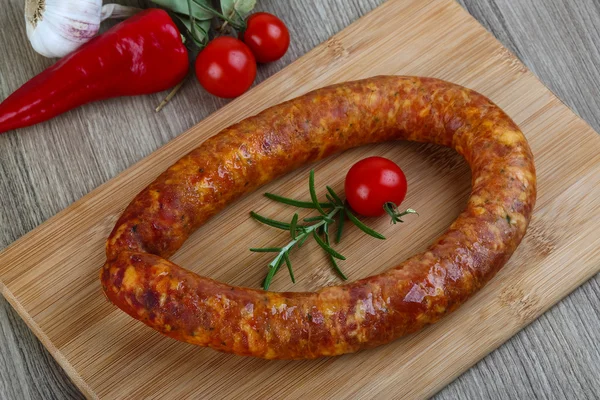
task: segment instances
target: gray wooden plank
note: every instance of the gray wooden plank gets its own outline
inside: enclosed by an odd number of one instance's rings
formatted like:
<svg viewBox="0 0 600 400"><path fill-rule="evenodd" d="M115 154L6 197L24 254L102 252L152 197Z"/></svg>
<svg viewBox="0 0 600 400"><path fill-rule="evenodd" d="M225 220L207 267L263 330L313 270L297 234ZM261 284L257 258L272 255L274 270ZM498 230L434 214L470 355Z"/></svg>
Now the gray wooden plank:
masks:
<svg viewBox="0 0 600 400"><path fill-rule="evenodd" d="M94 188L153 151L226 103L207 94L196 84L188 84L161 115L151 111L164 94L107 101L72 111L45 124L0 137L0 232L0 248L4 247ZM439 393L437 398L595 398L600 396L600 328L600 278L595 277ZM461 4L532 69L563 100L596 129L600 130L600 32L600 1L592 0L460 0ZM80 394L61 369L4 299L0 299L0 398L14 399L81 398ZM258 8L277 14L288 23L293 39L290 49L282 61L259 67L258 83L377 6L383 0L291 0L287 1L261 0ZM4 98L22 83L52 62L34 54L26 45L20 0L8 0L0 14L0 45L4 57L0 57L0 98Z"/></svg>
<svg viewBox="0 0 600 400"><path fill-rule="evenodd" d="M540 398L561 399L566 398L591 399L600 397L600 276L597 275L468 371L439 393L435 398L444 399L469 398L511 399ZM531 69L560 98L598 131L600 131L600 30L600 2L596 0L487 0L483 1L458 0L463 6Z"/></svg>

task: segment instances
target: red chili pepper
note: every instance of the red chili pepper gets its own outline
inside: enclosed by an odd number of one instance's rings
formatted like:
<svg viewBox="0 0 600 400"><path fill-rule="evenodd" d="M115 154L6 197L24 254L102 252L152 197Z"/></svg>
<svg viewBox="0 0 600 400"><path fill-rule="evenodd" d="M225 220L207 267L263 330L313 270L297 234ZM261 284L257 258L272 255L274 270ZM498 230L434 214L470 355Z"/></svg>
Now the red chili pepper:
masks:
<svg viewBox="0 0 600 400"><path fill-rule="evenodd" d="M45 121L71 109L90 102L108 98L152 93L165 90L178 84L186 75L189 67L188 55L177 27L165 11L157 9L148 9L130 18L92 40L27 82L0 104L0 133Z"/></svg>

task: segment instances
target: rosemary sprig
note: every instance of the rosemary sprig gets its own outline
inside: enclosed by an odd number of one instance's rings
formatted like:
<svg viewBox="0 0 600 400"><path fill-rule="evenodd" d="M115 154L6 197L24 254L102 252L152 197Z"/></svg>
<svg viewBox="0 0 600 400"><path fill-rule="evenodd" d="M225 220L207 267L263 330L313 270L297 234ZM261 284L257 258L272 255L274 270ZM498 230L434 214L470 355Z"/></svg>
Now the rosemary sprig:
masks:
<svg viewBox="0 0 600 400"><path fill-rule="evenodd" d="M283 247L250 248L254 252L269 252L278 253L268 265L268 272L262 286L267 291L273 279L281 266L285 263L293 283L295 283L295 278L290 257L290 252L295 246L300 247L311 235L320 247L326 252L334 270L343 280L348 280L347 276L341 270L336 260L346 260L344 256L332 248L330 236L330 225L337 224L335 243L339 243L342 236L346 216L355 225L365 233L379 239L386 239L383 235L368 227L355 216L332 188L326 185L328 202L319 202L315 185L314 170L311 170L309 176L309 192L311 201L301 201L269 193L264 194L267 198L287 205L316 210L320 215L303 218L303 222L313 224L307 225L299 224L299 215L295 212L290 223L274 220L254 212L250 213L251 217L264 224L275 228L288 231L291 239L288 244ZM399 212L396 206L391 203L385 203L384 208L392 218L393 223L402 222L401 217L408 214L417 213L410 208L403 212Z"/></svg>

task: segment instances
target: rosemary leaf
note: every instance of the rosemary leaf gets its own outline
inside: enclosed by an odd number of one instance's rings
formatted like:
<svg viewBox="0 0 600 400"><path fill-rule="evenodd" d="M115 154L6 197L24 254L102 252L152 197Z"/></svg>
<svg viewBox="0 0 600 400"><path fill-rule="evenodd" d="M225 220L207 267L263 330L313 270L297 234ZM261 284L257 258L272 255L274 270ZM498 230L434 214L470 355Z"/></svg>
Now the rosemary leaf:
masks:
<svg viewBox="0 0 600 400"><path fill-rule="evenodd" d="M370 228L363 223L356 217L347 209L346 208L346 213L351 221L360 229L367 234L376 238L379 239L386 240L385 236L381 234Z"/></svg>
<svg viewBox="0 0 600 400"><path fill-rule="evenodd" d="M284 262L283 253L280 256L280 257L275 268L275 275L278 272Z"/></svg>
<svg viewBox="0 0 600 400"><path fill-rule="evenodd" d="M263 282L263 286L262 284L264 290L268 290L274 275L276 271L275 268L269 268L269 269L268 273Z"/></svg>
<svg viewBox="0 0 600 400"><path fill-rule="evenodd" d="M271 247L267 248L250 248L249 250L252 252L281 252L282 250L282 248L276 247Z"/></svg>
<svg viewBox="0 0 600 400"><path fill-rule="evenodd" d="M296 238L296 228L298 220L298 215L299 214L295 213L290 224L290 233L292 240L295 240Z"/></svg>
<svg viewBox="0 0 600 400"><path fill-rule="evenodd" d="M253 211L251 212L250 213L251 217L264 224L270 226L280 229L285 230L290 230L291 227L290 224L284 222L273 220L256 213Z"/></svg>
<svg viewBox="0 0 600 400"><path fill-rule="evenodd" d="M334 257L330 255L329 254L329 258L332 264L333 268L340 277L344 280L348 280L347 276L345 275L339 267Z"/></svg>
<svg viewBox="0 0 600 400"><path fill-rule="evenodd" d="M341 260L345 260L346 258L342 255L337 252L323 241L315 231L313 231L313 236L318 244L328 253L332 256Z"/></svg>
<svg viewBox="0 0 600 400"><path fill-rule="evenodd" d="M347 280L348 279L344 273L342 271L338 265L334 257L330 254L329 253L329 258L332 264L333 268L336 272L343 280ZM330 245L329 238L329 228L327 224L324 227L325 238L326 244Z"/></svg>
<svg viewBox="0 0 600 400"><path fill-rule="evenodd" d="M280 266L283 261L283 257L280 253L269 265L269 271L263 283L263 289L267 291L269 287L274 276L279 269Z"/></svg>
<svg viewBox="0 0 600 400"><path fill-rule="evenodd" d="M285 262L287 266L290 276L292 283L295 283L295 279L294 274L292 269L292 265L289 257L289 253L288 252L284 252L283 254Z"/></svg>
<svg viewBox="0 0 600 400"><path fill-rule="evenodd" d="M315 209L315 206L313 202L300 201L298 200L288 198L274 194L270 193L265 193L264 195L271 200L279 202L285 204L295 206L300 208L304 208ZM329 203L318 203L323 208L331 208L334 206Z"/></svg>
<svg viewBox="0 0 600 400"><path fill-rule="evenodd" d="M310 196L314 206L319 212L319 213L323 215L327 215L327 214L320 205L320 204L317 197L315 186L314 170L311 170L309 176L309 188Z"/></svg>
<svg viewBox="0 0 600 400"><path fill-rule="evenodd" d="M340 242L342 235L346 217L345 214L345 209L341 209L339 214L338 223L335 241L336 244Z"/></svg>
<svg viewBox="0 0 600 400"><path fill-rule="evenodd" d="M334 200L333 203L338 205L340 206L344 206L344 204L340 197L337 194L330 186L326 186L326 188L329 193L333 199Z"/></svg>
<svg viewBox="0 0 600 400"><path fill-rule="evenodd" d="M275 274L279 271L281 267L284 263L284 258L283 254L285 254L285 252L282 252L278 261L277 265L275 269Z"/></svg>

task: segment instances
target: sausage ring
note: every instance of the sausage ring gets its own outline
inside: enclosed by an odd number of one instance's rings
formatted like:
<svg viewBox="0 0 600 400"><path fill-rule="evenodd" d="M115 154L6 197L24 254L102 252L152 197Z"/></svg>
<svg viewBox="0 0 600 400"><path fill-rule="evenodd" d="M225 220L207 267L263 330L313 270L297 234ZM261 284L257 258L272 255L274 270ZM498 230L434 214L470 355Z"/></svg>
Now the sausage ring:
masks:
<svg viewBox="0 0 600 400"><path fill-rule="evenodd" d="M484 96L466 88L433 78L380 76L322 88L273 107L223 130L178 161L135 197L119 219L106 244L107 261L100 274L103 289L108 298L126 313L165 335L189 343L227 352L270 359L302 359L338 355L384 344L433 323L462 304L496 274L511 256L525 234L536 198L536 180L532 154L526 139L513 121L497 106ZM232 286L195 274L167 260L196 228L232 201L266 183L304 164L353 147L397 139L432 143L453 148L466 159L472 170L472 191L466 208L448 230L427 249L386 272L345 285L326 287L316 292L279 293Z"/></svg>

